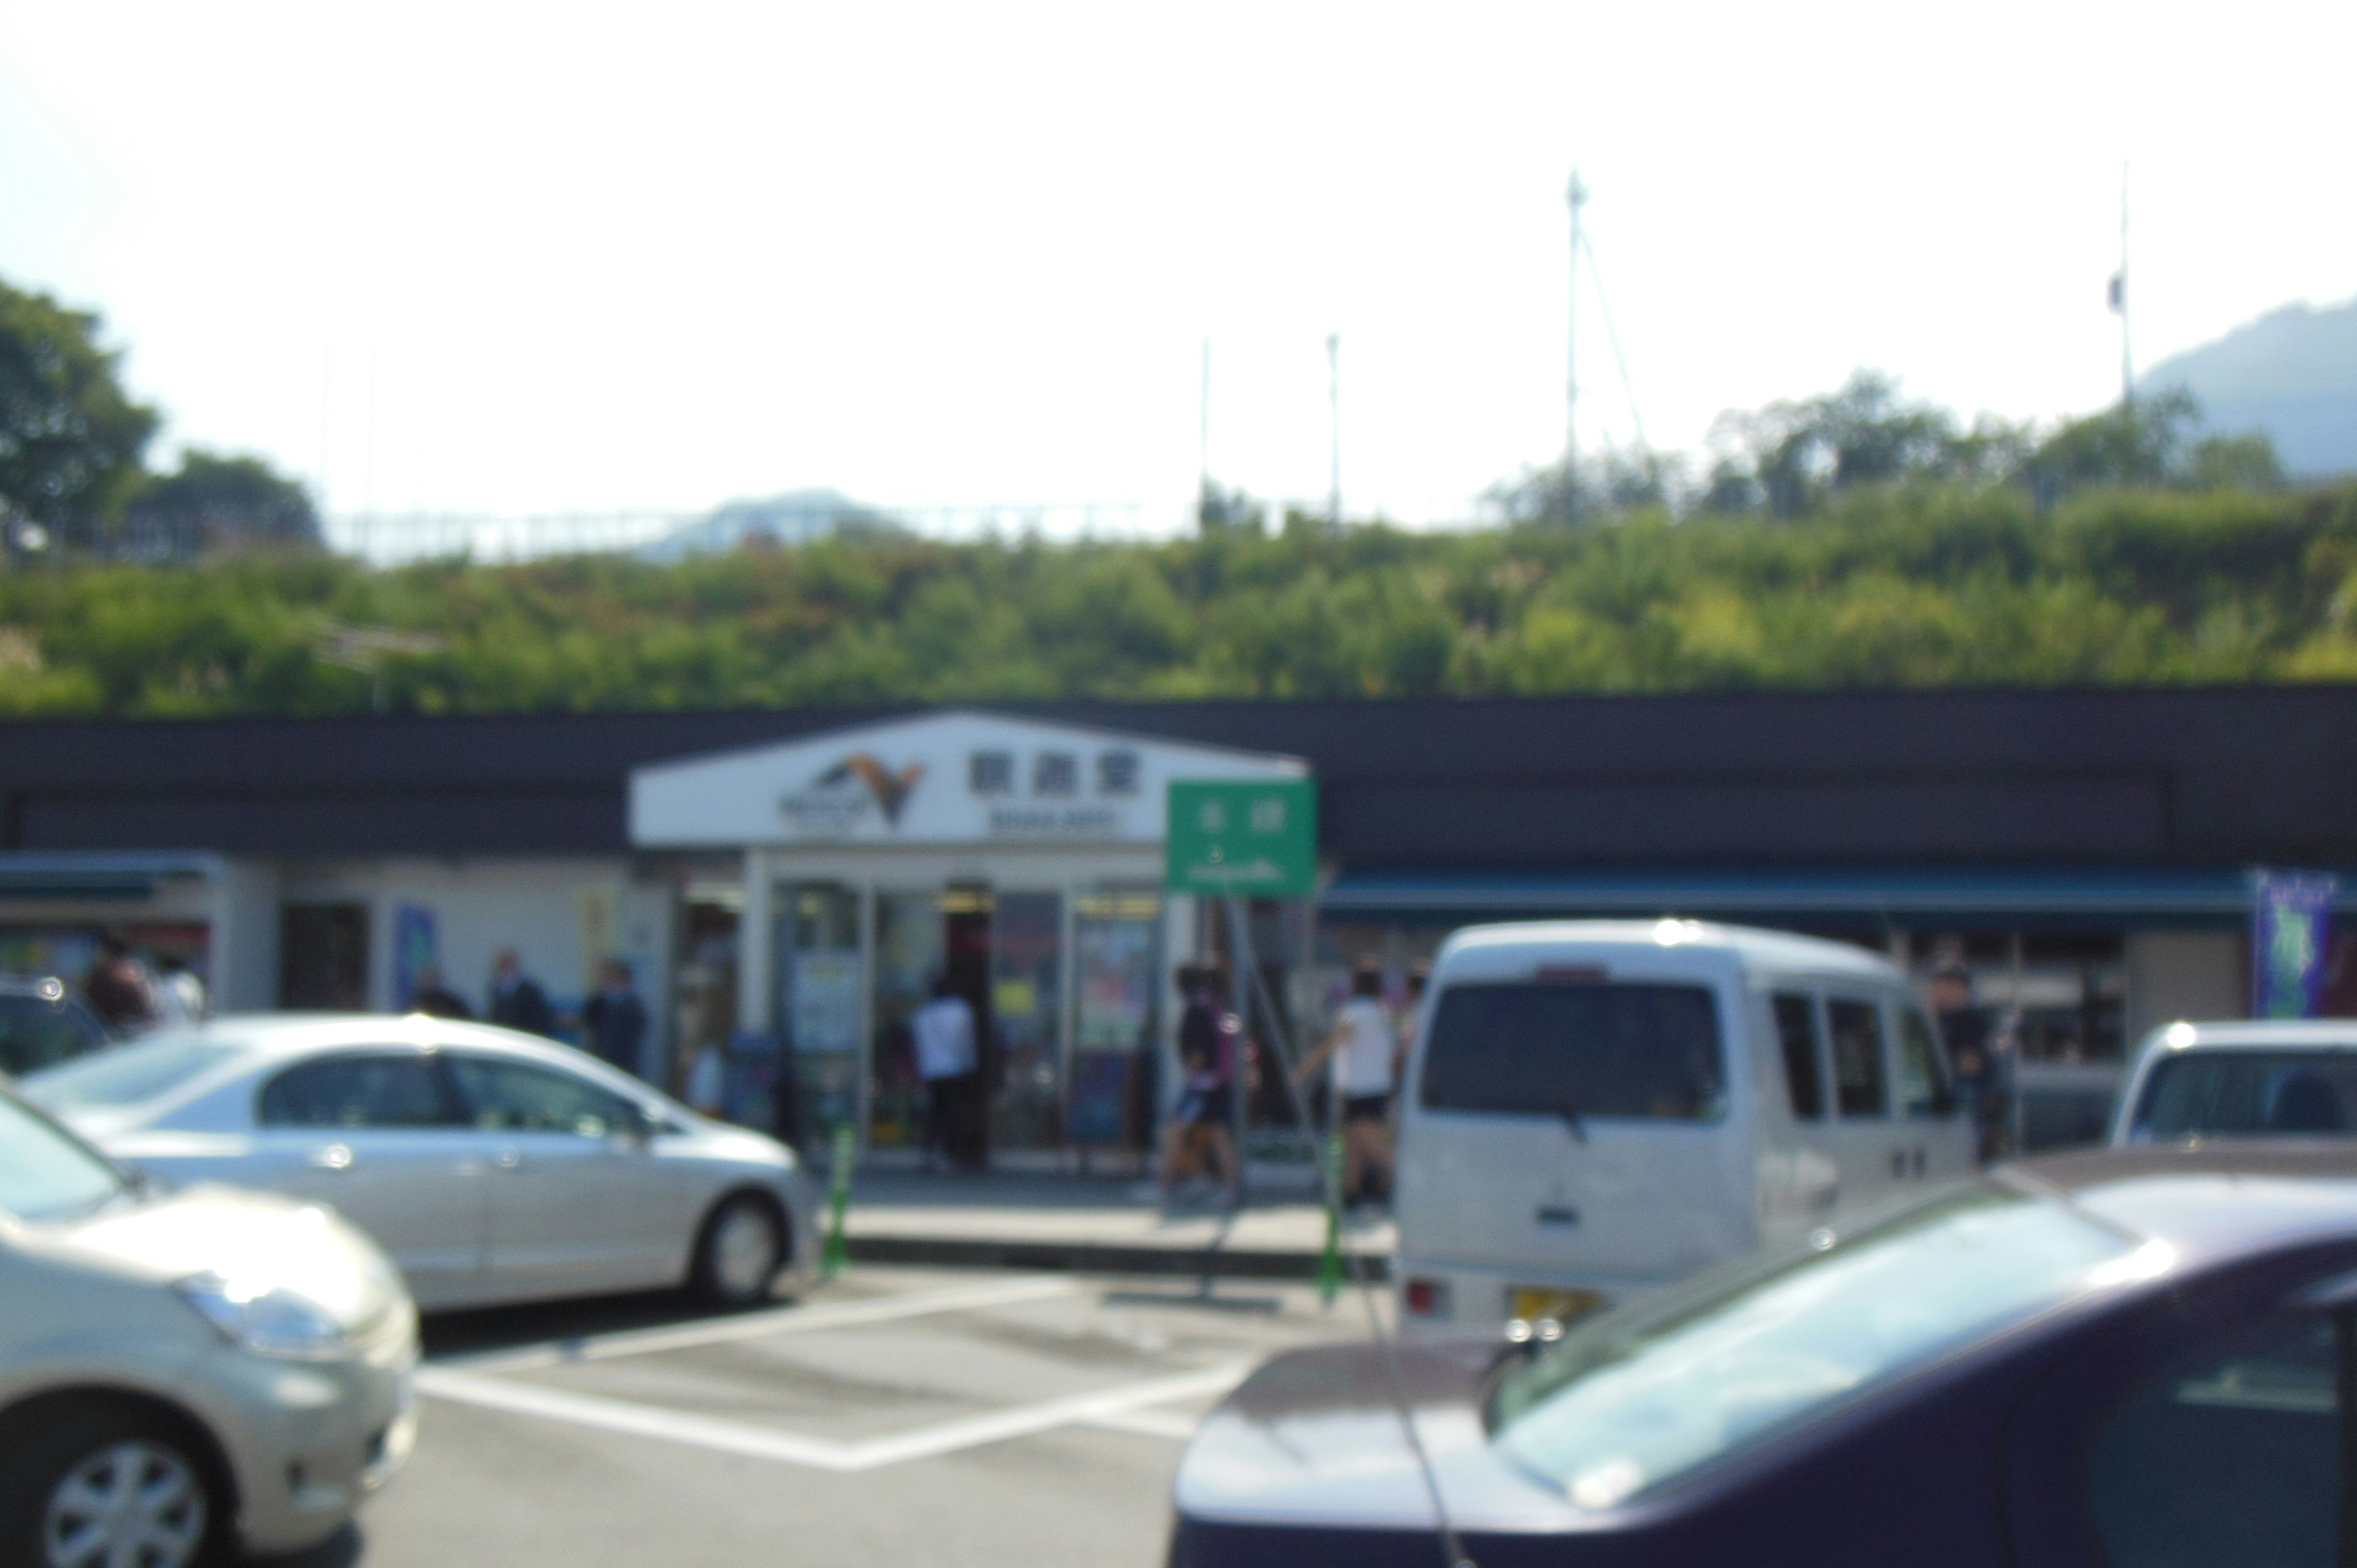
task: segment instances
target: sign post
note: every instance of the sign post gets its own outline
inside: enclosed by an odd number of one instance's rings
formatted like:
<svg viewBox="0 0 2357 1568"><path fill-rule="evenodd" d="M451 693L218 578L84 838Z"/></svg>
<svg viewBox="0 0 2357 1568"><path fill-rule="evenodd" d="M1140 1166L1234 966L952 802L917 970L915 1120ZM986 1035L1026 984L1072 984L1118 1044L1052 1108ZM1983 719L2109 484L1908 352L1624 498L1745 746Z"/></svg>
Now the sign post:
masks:
<svg viewBox="0 0 2357 1568"><path fill-rule="evenodd" d="M1232 1004L1240 1022L1250 1019L1252 993L1258 981L1248 925L1250 897L1309 897L1317 885L1317 805L1314 783L1306 778L1253 781L1171 781L1168 786L1166 838L1166 886L1171 892L1219 897L1225 905L1229 931ZM1238 1168L1232 1173L1238 1202L1243 1201L1249 1081L1240 1038L1232 1085L1232 1142ZM1291 1090L1289 1054L1276 1047L1277 1020L1272 1007L1266 1032L1274 1051L1267 1069L1284 1074Z"/></svg>

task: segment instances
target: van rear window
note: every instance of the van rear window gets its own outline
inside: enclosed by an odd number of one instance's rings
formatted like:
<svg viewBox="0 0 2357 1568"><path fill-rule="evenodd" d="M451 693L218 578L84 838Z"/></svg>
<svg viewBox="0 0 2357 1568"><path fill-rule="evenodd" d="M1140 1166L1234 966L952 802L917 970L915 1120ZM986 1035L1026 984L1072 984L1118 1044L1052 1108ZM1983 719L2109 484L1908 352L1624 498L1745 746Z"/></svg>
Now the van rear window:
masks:
<svg viewBox="0 0 2357 1568"><path fill-rule="evenodd" d="M1725 1081L1716 1004L1712 991L1694 985L1631 983L1501 983L1452 985L1442 993L1428 1039L1421 1084L1421 1103L1431 1109L1664 1120L1716 1120L1725 1110Z"/></svg>

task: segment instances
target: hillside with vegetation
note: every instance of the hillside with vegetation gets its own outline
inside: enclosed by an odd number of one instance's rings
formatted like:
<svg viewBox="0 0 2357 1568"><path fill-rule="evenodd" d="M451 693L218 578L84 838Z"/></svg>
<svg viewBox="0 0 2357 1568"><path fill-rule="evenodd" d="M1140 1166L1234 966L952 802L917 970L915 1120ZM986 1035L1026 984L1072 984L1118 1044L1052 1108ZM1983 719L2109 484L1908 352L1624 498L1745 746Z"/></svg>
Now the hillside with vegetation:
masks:
<svg viewBox="0 0 2357 1568"><path fill-rule="evenodd" d="M255 459L186 452L171 473L146 466L157 416L124 395L94 317L0 285L0 713L133 716L713 707L886 700L982 701L1054 697L1369 697L1861 686L2357 680L2357 485L2289 490L2266 438L2204 436L2190 398L2166 395L2048 429L1959 420L1869 373L1828 394L1727 417L1706 473L1648 452L1523 476L1495 492L1491 527L1440 533L1265 513L1243 496L1208 489L1192 536L1157 542L937 542L883 527L670 560L587 554L504 565L447 561L382 569L327 553L302 489Z"/></svg>

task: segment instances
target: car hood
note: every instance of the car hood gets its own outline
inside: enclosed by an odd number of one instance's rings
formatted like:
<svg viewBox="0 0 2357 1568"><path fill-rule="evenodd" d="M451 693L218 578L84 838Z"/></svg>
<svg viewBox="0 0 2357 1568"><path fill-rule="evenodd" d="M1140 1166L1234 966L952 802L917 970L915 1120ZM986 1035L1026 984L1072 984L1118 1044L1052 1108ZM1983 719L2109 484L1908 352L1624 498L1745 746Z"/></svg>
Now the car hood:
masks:
<svg viewBox="0 0 2357 1568"><path fill-rule="evenodd" d="M263 1288L285 1288L325 1309L348 1332L365 1333L407 1302L395 1268L371 1242L325 1208L268 1195L203 1185L173 1194L119 1203L90 1218L52 1229L48 1239L55 1247L165 1283L208 1273Z"/></svg>
<svg viewBox="0 0 2357 1568"><path fill-rule="evenodd" d="M1378 1345L1321 1347L1281 1355L1263 1366L1204 1420L1182 1457L1173 1496L1179 1514L1197 1520L1394 1529L1433 1529L1435 1510L1413 1446L1408 1443L1386 1349ZM1484 1430L1479 1401L1499 1346L1484 1341L1427 1341L1396 1346L1397 1379L1454 1524L1459 1529L1513 1530L1573 1528L1594 1520L1497 1453Z"/></svg>

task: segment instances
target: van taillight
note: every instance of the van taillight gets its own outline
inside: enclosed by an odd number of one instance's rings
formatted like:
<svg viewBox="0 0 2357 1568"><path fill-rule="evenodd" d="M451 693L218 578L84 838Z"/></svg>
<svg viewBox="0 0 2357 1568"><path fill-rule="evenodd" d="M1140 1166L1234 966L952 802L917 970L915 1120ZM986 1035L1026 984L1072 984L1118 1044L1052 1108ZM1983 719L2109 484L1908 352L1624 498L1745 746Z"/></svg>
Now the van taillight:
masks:
<svg viewBox="0 0 2357 1568"><path fill-rule="evenodd" d="M1405 1282L1403 1294L1405 1308L1409 1314L1420 1316L1447 1317L1449 1310L1449 1294L1446 1282L1422 1277L1413 1277Z"/></svg>

